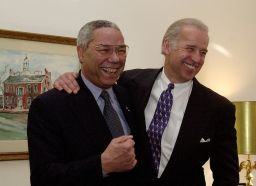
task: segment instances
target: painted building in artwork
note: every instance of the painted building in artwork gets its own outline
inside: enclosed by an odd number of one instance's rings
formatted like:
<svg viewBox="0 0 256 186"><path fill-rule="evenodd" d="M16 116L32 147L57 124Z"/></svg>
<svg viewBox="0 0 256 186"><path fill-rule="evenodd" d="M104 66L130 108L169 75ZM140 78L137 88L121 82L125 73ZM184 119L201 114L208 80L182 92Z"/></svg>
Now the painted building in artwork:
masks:
<svg viewBox="0 0 256 186"><path fill-rule="evenodd" d="M31 72L29 68L29 61L27 56L26 56L23 61L22 71L14 72L11 68L9 71L9 75L3 82L3 90L4 94L3 97L3 101L4 109L11 110L24 111L28 110L30 106L32 101L35 97L52 88L51 73L46 70L48 69L44 69L44 73L40 72L42 71L37 71Z"/></svg>

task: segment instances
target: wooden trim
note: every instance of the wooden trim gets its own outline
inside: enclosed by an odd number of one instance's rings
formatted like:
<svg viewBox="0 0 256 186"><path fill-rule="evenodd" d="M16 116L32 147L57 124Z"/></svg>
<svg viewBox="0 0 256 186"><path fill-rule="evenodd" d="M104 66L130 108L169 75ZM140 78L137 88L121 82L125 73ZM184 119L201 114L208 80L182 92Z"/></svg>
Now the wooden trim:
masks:
<svg viewBox="0 0 256 186"><path fill-rule="evenodd" d="M0 161L13 160L26 160L30 157L29 156L28 152L13 152L9 153L5 152L7 153L3 152L5 153L0 153Z"/></svg>
<svg viewBox="0 0 256 186"><path fill-rule="evenodd" d="M72 45L76 45L76 39L71 37L69 37L50 35L42 34L25 32L17 31L6 30L0 29L0 37L5 38L19 39L24 40L35 41L44 42L61 44Z"/></svg>

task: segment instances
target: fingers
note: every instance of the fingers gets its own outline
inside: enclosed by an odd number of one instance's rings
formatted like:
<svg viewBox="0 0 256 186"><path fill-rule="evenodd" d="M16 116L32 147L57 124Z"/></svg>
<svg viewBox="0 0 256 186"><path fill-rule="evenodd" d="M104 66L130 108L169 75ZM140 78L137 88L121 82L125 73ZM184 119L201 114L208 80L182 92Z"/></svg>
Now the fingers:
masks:
<svg viewBox="0 0 256 186"><path fill-rule="evenodd" d="M75 80L78 76L78 73L74 72L71 72L71 74L74 78Z"/></svg>
<svg viewBox="0 0 256 186"><path fill-rule="evenodd" d="M66 72L56 79L54 83L54 87L59 90L63 90L63 88L66 92L71 93L73 92L75 95L79 90L80 88L76 80L76 78L78 75L78 73L72 72Z"/></svg>
<svg viewBox="0 0 256 186"><path fill-rule="evenodd" d="M54 83L53 85L54 87L55 88L60 91L64 89L63 88L61 84L61 81L57 79Z"/></svg>
<svg viewBox="0 0 256 186"><path fill-rule="evenodd" d="M137 163L137 162L135 154L134 149L133 147L130 151L128 151L124 154L125 158L123 161L124 164L122 168L125 170L123 171L127 171L133 169Z"/></svg>
<svg viewBox="0 0 256 186"><path fill-rule="evenodd" d="M78 78L78 73L73 72L71 73L72 77L70 75L69 79L72 84L72 86L70 87L73 91L74 95L75 94L79 91L80 88L76 80L77 76Z"/></svg>
<svg viewBox="0 0 256 186"><path fill-rule="evenodd" d="M112 141L113 145L116 145L114 146L119 147L120 150L128 152L129 151L133 149L135 144L134 139L133 141L133 136L131 135L123 135L125 136L121 136L113 139Z"/></svg>
<svg viewBox="0 0 256 186"><path fill-rule="evenodd" d="M62 84L63 89L68 93L71 94L72 93L72 89L70 87L69 89L70 85Z"/></svg>
<svg viewBox="0 0 256 186"><path fill-rule="evenodd" d="M68 92L68 93L72 93L72 92L76 94L78 92L79 88L78 84L77 83L75 78L76 78L74 73L73 72L71 73L64 73L63 76L61 76L62 83L64 90Z"/></svg>
<svg viewBox="0 0 256 186"><path fill-rule="evenodd" d="M133 136L131 135L124 135L113 139L113 141L118 142L116 143L121 143L126 141L130 139L133 139Z"/></svg>
<svg viewBox="0 0 256 186"><path fill-rule="evenodd" d="M136 166L137 162L137 161L135 157L132 159L129 160L131 161L127 161L127 166L126 164L127 171L132 169Z"/></svg>
<svg viewBox="0 0 256 186"><path fill-rule="evenodd" d="M129 135L131 136L121 136L113 139L105 150L102 154L101 157L102 167L103 171L108 173L113 172L121 172L130 170L136 165L137 161L136 159L134 147L135 143L133 139L132 140L133 136Z"/></svg>

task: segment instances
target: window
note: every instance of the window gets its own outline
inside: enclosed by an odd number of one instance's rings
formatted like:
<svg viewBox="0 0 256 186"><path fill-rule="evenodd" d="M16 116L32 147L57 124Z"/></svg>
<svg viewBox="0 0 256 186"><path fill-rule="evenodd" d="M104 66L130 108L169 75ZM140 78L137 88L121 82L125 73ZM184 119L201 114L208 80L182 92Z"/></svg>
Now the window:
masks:
<svg viewBox="0 0 256 186"><path fill-rule="evenodd" d="M35 84L34 87L34 92L37 93L38 93L38 85Z"/></svg>
<svg viewBox="0 0 256 186"><path fill-rule="evenodd" d="M32 93L31 85L29 83L27 86L27 93L30 94Z"/></svg>
<svg viewBox="0 0 256 186"><path fill-rule="evenodd" d="M23 94L23 88L22 87L18 87L17 90L16 94L19 96L22 96Z"/></svg>

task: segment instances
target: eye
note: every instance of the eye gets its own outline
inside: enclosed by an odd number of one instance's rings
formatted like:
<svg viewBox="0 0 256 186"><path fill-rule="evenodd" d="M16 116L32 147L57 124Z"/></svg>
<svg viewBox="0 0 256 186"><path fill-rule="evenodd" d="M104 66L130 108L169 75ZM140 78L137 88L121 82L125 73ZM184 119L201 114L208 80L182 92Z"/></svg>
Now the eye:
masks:
<svg viewBox="0 0 256 186"><path fill-rule="evenodd" d="M204 56L205 57L207 53L207 51L203 50L201 51L200 52L201 56Z"/></svg>
<svg viewBox="0 0 256 186"><path fill-rule="evenodd" d="M100 46L96 48L98 52L103 53L101 54L106 54L110 52L111 49L108 47L107 47Z"/></svg>
<svg viewBox="0 0 256 186"><path fill-rule="evenodd" d="M195 47L189 46L188 46L184 49L188 52L193 52L195 49Z"/></svg>
<svg viewBox="0 0 256 186"><path fill-rule="evenodd" d="M120 54L126 54L126 47L121 47L117 49L119 55Z"/></svg>

